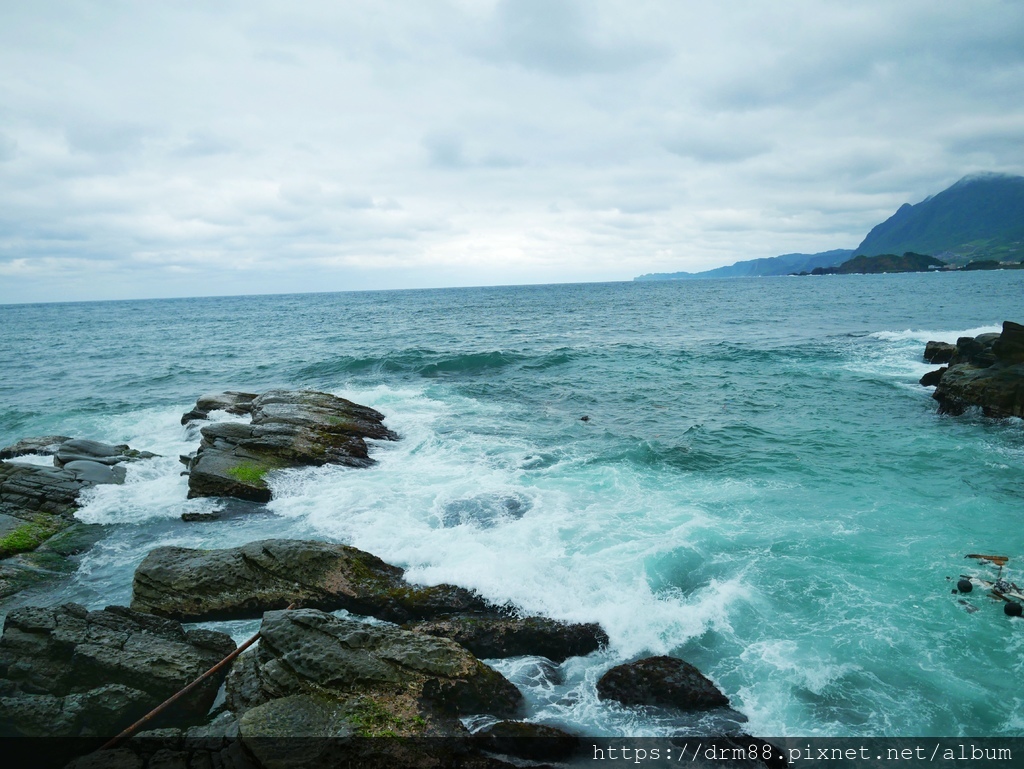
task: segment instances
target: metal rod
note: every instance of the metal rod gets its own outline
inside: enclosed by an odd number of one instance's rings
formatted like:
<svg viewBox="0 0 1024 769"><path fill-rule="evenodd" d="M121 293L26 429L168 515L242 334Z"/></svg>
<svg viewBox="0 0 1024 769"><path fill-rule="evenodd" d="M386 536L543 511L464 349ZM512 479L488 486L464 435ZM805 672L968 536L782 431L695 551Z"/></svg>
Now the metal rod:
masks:
<svg viewBox="0 0 1024 769"><path fill-rule="evenodd" d="M216 674L257 641L261 634L257 632L223 659L185 687L165 701L99 748L100 751L112 749L131 736L142 726L154 718L171 705L192 691L203 682ZM286 607L286 611L295 608L295 602Z"/></svg>

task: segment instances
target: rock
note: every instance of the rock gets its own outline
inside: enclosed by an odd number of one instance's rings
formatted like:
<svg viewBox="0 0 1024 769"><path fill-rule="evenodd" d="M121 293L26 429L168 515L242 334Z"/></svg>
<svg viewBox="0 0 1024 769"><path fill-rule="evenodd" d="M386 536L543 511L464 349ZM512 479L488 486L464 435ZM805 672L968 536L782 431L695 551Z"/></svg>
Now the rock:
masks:
<svg viewBox="0 0 1024 769"><path fill-rule="evenodd" d="M112 445L90 440L80 439L72 439L65 442L58 447L54 460L57 467L65 467L69 463L77 461L85 461L107 465L115 465L123 462L156 457L154 453L132 450L127 444Z"/></svg>
<svg viewBox="0 0 1024 769"><path fill-rule="evenodd" d="M597 683L597 692L600 699L612 699L627 705L651 705L677 708L681 710L700 710L728 706L730 700L694 666L680 659L666 656L656 656L617 666L606 672Z"/></svg>
<svg viewBox="0 0 1024 769"><path fill-rule="evenodd" d="M560 663L571 656L583 656L608 645L608 636L597 623L572 624L541 617L462 616L407 625L410 631L452 639L480 658L502 658L515 656L538 655Z"/></svg>
<svg viewBox="0 0 1024 769"><path fill-rule="evenodd" d="M265 475L275 469L330 464L365 467L371 464L365 439L397 440L397 435L382 425L384 416L374 410L329 394L312 391L273 390L253 398L248 406L252 424L229 422L215 423L201 428L202 442L189 466L189 497L225 496L262 502L269 501L271 494Z"/></svg>
<svg viewBox="0 0 1024 769"><path fill-rule="evenodd" d="M366 552L345 545L299 540L264 540L225 550L198 550L175 547L158 548L150 552L136 570L133 581L132 609L188 621L254 618L269 610L283 608L294 602L303 606L333 610L342 609L395 622L405 622L460 612L494 609L473 592L450 585L419 587L403 582L403 571Z"/></svg>
<svg viewBox="0 0 1024 769"><path fill-rule="evenodd" d="M931 363L938 364L949 363L956 350L956 345L948 343L935 341L929 341L926 345L924 353L924 360Z"/></svg>
<svg viewBox="0 0 1024 769"><path fill-rule="evenodd" d="M124 444L115 446L94 441L67 438L63 436L46 436L23 440L3 450L3 456L15 457L27 454L54 454L55 468L0 461L0 560L0 599L7 597L34 583L73 570L74 565L66 559L83 551L99 538L98 527L83 528L73 520L81 491L96 484L123 483L127 473L120 463L154 457L152 453L134 450ZM70 533L48 550L41 549L41 545L65 530L73 528L75 533Z"/></svg>
<svg viewBox="0 0 1024 769"><path fill-rule="evenodd" d="M473 744L483 750L529 760L548 761L561 761L570 758L580 747L580 740L575 736L551 726L520 721L499 721L473 734Z"/></svg>
<svg viewBox="0 0 1024 769"><path fill-rule="evenodd" d="M375 604L379 607L388 601L390 591L404 586L401 569L390 565L370 554L348 546L312 541L286 540L264 540L225 550L202 550L174 547L157 548L149 553L136 570L133 581L132 609L192 621L261 617L265 611L283 608L294 602L306 606L329 609L362 609L364 613Z"/></svg>
<svg viewBox="0 0 1024 769"><path fill-rule="evenodd" d="M493 658L537 654L560 662L568 657L587 654L608 643L607 635L597 624L570 624L539 617L512 618L506 608L494 606L473 592L453 585L417 586L405 583L403 570L355 547L314 541L266 540L224 550L203 550L166 546L151 551L137 568L133 580L132 609L186 621L204 621L261 617L265 611L284 608L291 604L330 611L342 609L396 623L407 623L409 631L454 639L479 657Z"/></svg>
<svg viewBox="0 0 1024 769"><path fill-rule="evenodd" d="M234 649L234 643L228 635L204 630L186 631L176 622L114 606L92 612L74 603L54 608L23 607L8 613L0 643L0 729L5 736L104 737L113 735L190 683ZM213 677L167 710L166 720L173 723L200 720L210 708L223 677Z"/></svg>
<svg viewBox="0 0 1024 769"><path fill-rule="evenodd" d="M195 408L183 415L181 419L181 424L186 425L191 421L207 419L211 411L221 410L231 414L240 415L250 413L252 401L256 398L257 394L232 391L204 395L197 399Z"/></svg>
<svg viewBox="0 0 1024 769"><path fill-rule="evenodd" d="M123 484L127 475L124 467L88 460L73 460L65 463L63 468L73 474L77 480L86 481L93 484Z"/></svg>
<svg viewBox="0 0 1024 769"><path fill-rule="evenodd" d="M1008 365L1024 363L1024 325L1005 320L1000 338L993 344L993 352L999 362Z"/></svg>
<svg viewBox="0 0 1024 769"><path fill-rule="evenodd" d="M980 407L985 415L995 417L1024 417L1024 327L1006 320L1003 325L1003 333L999 335L987 334L973 338L965 337L958 340L956 352L947 371L943 374L932 397L939 402L939 413L960 415L970 406Z"/></svg>
<svg viewBox="0 0 1024 769"><path fill-rule="evenodd" d="M993 347L1000 334L988 333L973 337L962 337L957 340L954 353L949 361L950 365L956 365L966 363L980 368L984 368L992 365L997 361Z"/></svg>
<svg viewBox="0 0 1024 769"><path fill-rule="evenodd" d="M70 517L77 506L77 499L80 491L90 485L87 481L79 480L72 472L57 468L13 464L5 461L0 461L0 502L7 513L27 520L39 513Z"/></svg>
<svg viewBox="0 0 1024 769"><path fill-rule="evenodd" d="M42 455L47 456L54 455L61 444L72 439L66 436L53 435L23 439L10 446L0 449L0 460L13 458L26 455Z"/></svg>
<svg viewBox="0 0 1024 769"><path fill-rule="evenodd" d="M457 717L485 712L503 718L516 713L522 696L510 682L452 641L409 632L389 625L370 625L312 609L266 612L261 625L261 643L252 651L245 653L227 679L227 706L239 715L274 699L299 695L325 698L337 708L353 733L366 736L384 733L406 736L462 731ZM244 737L246 715L242 715L240 729ZM323 711L323 702L310 706Z"/></svg>
<svg viewBox="0 0 1024 769"><path fill-rule="evenodd" d="M944 373L947 371L948 367L943 367L927 373L919 379L919 384L926 387L937 386Z"/></svg>

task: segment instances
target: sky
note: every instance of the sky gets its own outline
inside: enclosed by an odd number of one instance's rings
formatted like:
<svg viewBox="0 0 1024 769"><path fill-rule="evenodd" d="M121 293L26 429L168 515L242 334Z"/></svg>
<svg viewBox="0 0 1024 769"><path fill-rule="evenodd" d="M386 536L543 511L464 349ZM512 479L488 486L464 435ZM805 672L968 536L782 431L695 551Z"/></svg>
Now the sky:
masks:
<svg viewBox="0 0 1024 769"><path fill-rule="evenodd" d="M650 272L705 270L744 259L854 247L904 202L915 203L976 171L1024 174L1024 4L1016 0L888 0L695 3L683 0L356 0L153 2L6 2L0 36L0 303L621 280Z"/></svg>

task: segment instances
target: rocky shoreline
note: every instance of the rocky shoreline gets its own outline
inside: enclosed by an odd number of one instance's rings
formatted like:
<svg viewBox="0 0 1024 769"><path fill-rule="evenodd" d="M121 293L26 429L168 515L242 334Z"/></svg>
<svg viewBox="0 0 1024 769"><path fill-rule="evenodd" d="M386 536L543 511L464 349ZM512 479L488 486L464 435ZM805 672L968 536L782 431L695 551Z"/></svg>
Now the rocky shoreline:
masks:
<svg viewBox="0 0 1024 769"><path fill-rule="evenodd" d="M924 386L935 386L932 397L939 403L939 413L959 416L972 407L979 408L985 416L1000 418L1013 417L1024 418L1024 325L1005 320L1001 333L959 338L955 345L932 341L927 343L923 359L934 364L948 364L925 375L919 382Z"/></svg>
<svg viewBox="0 0 1024 769"><path fill-rule="evenodd" d="M420 586L405 581L403 570L355 547L317 541L275 539L219 550L161 546L150 551L134 571L131 606L91 611L79 605L16 608L8 613L0 640L0 738L33 751L33 765L156 767L396 766L533 766L570 759L580 748L581 736L523 720L522 694L515 685L480 659L533 656L556 668L568 658L602 653L609 638L596 623L573 624L522 613L516 606L493 604L457 585ZM229 497L257 504L271 499L266 475L275 469L332 464L361 468L373 463L366 440L398 440L377 411L325 393L277 390L262 394L231 392L202 396L181 423L197 426L217 410L251 421L217 421L201 427L200 447L186 458L189 496ZM0 597L7 597L37 580L74 569L74 557L94 541L102 529L74 521L80 492L99 483L124 483L126 463L154 458L151 453L60 436L24 440L0 452L0 548ZM655 656L613 667L597 683L597 697L627 706L667 708L683 712L722 712L725 724L745 721L715 684L682 660ZM114 749L96 752L100 745L237 650L234 639L223 633L187 624L245 618L260 620L259 641L151 721L141 733ZM53 457L53 468L17 461L29 455Z"/></svg>

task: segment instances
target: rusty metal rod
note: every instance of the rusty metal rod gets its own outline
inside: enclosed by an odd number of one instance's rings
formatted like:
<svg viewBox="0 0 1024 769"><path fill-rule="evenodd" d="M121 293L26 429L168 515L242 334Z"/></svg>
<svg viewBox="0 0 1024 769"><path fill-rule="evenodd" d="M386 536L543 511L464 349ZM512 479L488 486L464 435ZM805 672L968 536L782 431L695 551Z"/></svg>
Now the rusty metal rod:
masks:
<svg viewBox="0 0 1024 769"><path fill-rule="evenodd" d="M181 690L172 696L99 748L100 751L112 749L131 736L142 726L154 718L177 701L192 691L203 682L216 674L257 641L260 637L259 631L227 656ZM292 603L285 610L295 609L296 604Z"/></svg>

